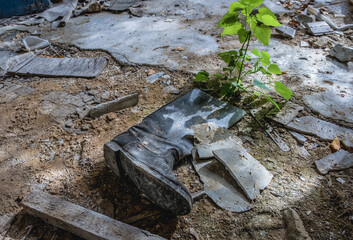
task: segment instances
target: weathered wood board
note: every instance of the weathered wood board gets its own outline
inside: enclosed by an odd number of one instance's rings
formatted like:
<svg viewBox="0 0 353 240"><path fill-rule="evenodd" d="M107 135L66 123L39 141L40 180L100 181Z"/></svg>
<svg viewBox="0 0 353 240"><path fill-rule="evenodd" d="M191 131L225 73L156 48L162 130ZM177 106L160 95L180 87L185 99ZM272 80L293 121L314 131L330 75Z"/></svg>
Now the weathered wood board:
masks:
<svg viewBox="0 0 353 240"><path fill-rule="evenodd" d="M147 231L143 230L108 217L102 214L90 210L64 200L59 199L43 192L38 190L34 190L21 202L24 209L30 213L41 218L54 226L67 230L83 238L90 240L160 240L164 238L152 234Z"/></svg>
<svg viewBox="0 0 353 240"><path fill-rule="evenodd" d="M102 71L106 65L107 61L105 58L54 58L36 57L25 65L20 68L16 66L7 72L11 74L22 75L40 76L49 77L76 77L93 78L99 75Z"/></svg>

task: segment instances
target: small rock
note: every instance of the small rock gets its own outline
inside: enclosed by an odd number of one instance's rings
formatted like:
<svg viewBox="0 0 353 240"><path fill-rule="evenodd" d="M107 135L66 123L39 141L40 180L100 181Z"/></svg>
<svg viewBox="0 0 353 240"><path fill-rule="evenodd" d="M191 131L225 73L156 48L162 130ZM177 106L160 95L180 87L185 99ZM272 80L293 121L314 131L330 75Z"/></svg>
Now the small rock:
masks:
<svg viewBox="0 0 353 240"><path fill-rule="evenodd" d="M313 211L308 211L305 213L309 216L312 212Z"/></svg>
<svg viewBox="0 0 353 240"><path fill-rule="evenodd" d="M291 38L295 38L294 37L296 33L296 30L290 27L286 26L282 25L284 26L279 27L275 27L276 31L280 32L283 36Z"/></svg>
<svg viewBox="0 0 353 240"><path fill-rule="evenodd" d="M171 78L171 76L169 75L163 75L162 78L167 80Z"/></svg>
<svg viewBox="0 0 353 240"><path fill-rule="evenodd" d="M180 90L175 87L171 85L167 86L162 90L165 92L171 94L178 95L182 92Z"/></svg>
<svg viewBox="0 0 353 240"><path fill-rule="evenodd" d="M341 148L340 142L338 138L336 136L332 142L331 141L330 148L332 152L336 152L340 150Z"/></svg>
<svg viewBox="0 0 353 240"><path fill-rule="evenodd" d="M313 46L320 48L324 48L328 46L328 44L332 43L334 41L328 37L324 36L322 37L320 37L317 41L313 43Z"/></svg>
<svg viewBox="0 0 353 240"><path fill-rule="evenodd" d="M103 94L101 96L102 99L107 100L110 98L110 92L108 91L107 91L103 92Z"/></svg>
<svg viewBox="0 0 353 240"><path fill-rule="evenodd" d="M307 141L307 138L302 135L298 133L293 131L289 131L290 133L293 137L295 139L302 145Z"/></svg>
<svg viewBox="0 0 353 240"><path fill-rule="evenodd" d="M287 228L287 239L290 240L311 240L311 239L304 226L302 221L300 217L296 211L292 209L288 209L283 211L284 218Z"/></svg>
<svg viewBox="0 0 353 240"><path fill-rule="evenodd" d="M330 54L332 56L343 62L353 61L353 48L351 47L347 47L340 44L338 44L334 46L335 47L331 49Z"/></svg>
<svg viewBox="0 0 353 240"><path fill-rule="evenodd" d="M346 183L345 182L345 180L343 180L343 179L339 177L340 178L336 178L336 180L342 184Z"/></svg>
<svg viewBox="0 0 353 240"><path fill-rule="evenodd" d="M143 16L143 12L141 8L129 8L129 10L131 14L132 15L137 17L141 17Z"/></svg>
<svg viewBox="0 0 353 240"><path fill-rule="evenodd" d="M186 50L181 47L177 47L171 50L174 51L180 51L178 52L182 51Z"/></svg>
<svg viewBox="0 0 353 240"><path fill-rule="evenodd" d="M296 17L297 21L305 25L310 22L314 22L315 21L315 17L312 16L314 15L309 15L311 16L304 14L298 14Z"/></svg>
<svg viewBox="0 0 353 240"><path fill-rule="evenodd" d="M65 123L65 127L70 128L73 126L73 123L71 119L67 120Z"/></svg>
<svg viewBox="0 0 353 240"><path fill-rule="evenodd" d="M309 43L305 41L301 41L300 46L303 47L310 47L310 44Z"/></svg>
<svg viewBox="0 0 353 240"><path fill-rule="evenodd" d="M164 75L164 72L158 72L160 73L156 73L152 75L150 75L150 76L146 78L146 81L152 84L158 80L158 79Z"/></svg>
<svg viewBox="0 0 353 240"><path fill-rule="evenodd" d="M86 124L82 126L81 125L81 130L84 131L88 131L90 127L90 125Z"/></svg>
<svg viewBox="0 0 353 240"><path fill-rule="evenodd" d="M29 36L25 38L22 41L26 49L29 51L37 49L41 49L50 46L50 42L49 41L38 37L33 36Z"/></svg>

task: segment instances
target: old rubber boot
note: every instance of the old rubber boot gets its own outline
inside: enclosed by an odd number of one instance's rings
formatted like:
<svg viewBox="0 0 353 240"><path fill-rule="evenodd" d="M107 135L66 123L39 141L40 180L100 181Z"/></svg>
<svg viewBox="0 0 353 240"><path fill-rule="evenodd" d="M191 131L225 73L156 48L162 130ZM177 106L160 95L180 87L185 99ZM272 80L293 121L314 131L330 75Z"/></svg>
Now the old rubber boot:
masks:
<svg viewBox="0 0 353 240"><path fill-rule="evenodd" d="M119 175L123 172L132 180L142 194L154 203L176 215L188 214L192 207L192 199L191 195L184 185L176 178L173 172L173 167L175 163L186 156L191 154L193 143L191 138L193 131L190 127L196 124L208 122L214 122L219 126L227 128L234 124L244 116L245 112L240 109L222 102L197 89L190 92L161 108L147 117L139 124L130 128L129 130L119 135L104 146L104 152L105 158L109 165L115 173Z"/></svg>

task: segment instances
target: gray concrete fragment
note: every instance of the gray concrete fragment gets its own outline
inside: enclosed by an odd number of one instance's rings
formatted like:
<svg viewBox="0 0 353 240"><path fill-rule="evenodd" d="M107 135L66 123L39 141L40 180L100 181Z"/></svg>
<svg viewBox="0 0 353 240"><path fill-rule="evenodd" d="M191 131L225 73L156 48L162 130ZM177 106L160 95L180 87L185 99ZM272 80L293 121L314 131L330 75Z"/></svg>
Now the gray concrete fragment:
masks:
<svg viewBox="0 0 353 240"><path fill-rule="evenodd" d="M333 31L329 25L325 22L323 21L319 21L321 22L311 22L307 23L307 28L308 26L309 30L313 35L318 36L326 34L329 34L333 32Z"/></svg>
<svg viewBox="0 0 353 240"><path fill-rule="evenodd" d="M297 21L304 24L305 25L310 22L314 22L315 18L314 16L314 19L312 15L310 16L309 16L305 14L298 14L296 17Z"/></svg>
<svg viewBox="0 0 353 240"><path fill-rule="evenodd" d="M301 47L310 47L310 44L309 43L305 41L301 41L300 44Z"/></svg>
<svg viewBox="0 0 353 240"><path fill-rule="evenodd" d="M171 85L165 87L164 86L163 91L170 94L179 95L181 92L181 90Z"/></svg>
<svg viewBox="0 0 353 240"><path fill-rule="evenodd" d="M296 211L292 209L286 209L288 210L284 210L283 214L284 218L287 228L287 239L290 240L311 240L310 236L309 235L305 229L304 225L300 217Z"/></svg>
<svg viewBox="0 0 353 240"><path fill-rule="evenodd" d="M109 10L111 11L115 11L119 12L127 10L127 9L139 1L137 0L111 0Z"/></svg>
<svg viewBox="0 0 353 240"><path fill-rule="evenodd" d="M214 158L214 156L213 151L224 148L231 148L238 145L241 146L242 144L241 140L237 138L229 138L225 140L222 140L208 144L197 144L197 152L200 159L207 159Z"/></svg>
<svg viewBox="0 0 353 240"><path fill-rule="evenodd" d="M285 125L289 124L299 113L301 111L305 108L304 107L291 102L288 102L281 110L281 111L277 113L273 120L274 121L279 123Z"/></svg>
<svg viewBox="0 0 353 240"><path fill-rule="evenodd" d="M302 145L307 141L307 138L302 135L298 133L293 131L289 131L292 136Z"/></svg>
<svg viewBox="0 0 353 240"><path fill-rule="evenodd" d="M45 48L45 47L50 46L50 42L49 41L38 37L32 36L26 36L22 41L25 47L28 51L32 51L33 50Z"/></svg>
<svg viewBox="0 0 353 240"><path fill-rule="evenodd" d="M321 174L326 174L330 171L334 171L343 170L348 168L353 167L353 153L350 153L341 149L342 150L340 150L325 157L319 160L315 161L315 164L318 170Z"/></svg>
<svg viewBox="0 0 353 240"><path fill-rule="evenodd" d="M314 94L304 96L304 100L305 104L309 106L313 110L323 116L329 118L338 120L342 120L348 123L353 124L353 106L352 108L353 96L350 94L340 94L332 89L323 92L313 93ZM347 73L346 80L350 77ZM346 79L342 79L343 81Z"/></svg>
<svg viewBox="0 0 353 240"><path fill-rule="evenodd" d="M329 122L327 122L311 116L306 116L294 119L293 121L286 126L287 127L292 130L311 135L313 135L327 141L332 141L336 137L347 147L353 147L353 130L341 127Z"/></svg>
<svg viewBox="0 0 353 240"><path fill-rule="evenodd" d="M128 95L121 98L116 99L112 101L107 102L97 105L93 107L89 110L89 115L92 117L98 117L104 114L115 111L134 106L138 103L139 97L138 99L139 94L135 92L135 94Z"/></svg>
<svg viewBox="0 0 353 240"><path fill-rule="evenodd" d="M254 158L241 146L236 145L231 148L226 148L220 149L213 151L214 154L218 161L220 161L229 172L230 174L237 182L249 199L253 200L260 195L260 190L264 190L271 181L273 176L269 171Z"/></svg>
<svg viewBox="0 0 353 240"><path fill-rule="evenodd" d="M288 10L281 6L276 4L275 1L271 0L265 0L261 6L263 6L270 9L272 12L281 16L288 13L292 13L293 11Z"/></svg>
<svg viewBox="0 0 353 240"><path fill-rule="evenodd" d="M153 74L150 76L146 77L146 81L149 83L153 84L155 82L161 77L164 75L164 72L159 72L154 74Z"/></svg>
<svg viewBox="0 0 353 240"><path fill-rule="evenodd" d="M335 42L332 39L326 36L322 36L324 37L321 37L316 41L313 43L313 46L321 48L324 48L328 46L329 44Z"/></svg>
<svg viewBox="0 0 353 240"><path fill-rule="evenodd" d="M353 48L351 47L344 46L340 44L337 44L331 49L330 54L332 56L343 62L353 61Z"/></svg>
<svg viewBox="0 0 353 240"><path fill-rule="evenodd" d="M296 30L290 27L282 25L283 26L277 27L274 28L285 37L294 38L296 33Z"/></svg>

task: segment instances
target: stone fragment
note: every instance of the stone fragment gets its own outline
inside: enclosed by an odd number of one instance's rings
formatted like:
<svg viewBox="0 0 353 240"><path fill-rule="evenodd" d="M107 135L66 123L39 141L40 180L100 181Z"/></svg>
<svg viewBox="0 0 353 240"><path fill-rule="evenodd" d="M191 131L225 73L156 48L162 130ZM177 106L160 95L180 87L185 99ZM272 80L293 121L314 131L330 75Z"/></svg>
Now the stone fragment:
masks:
<svg viewBox="0 0 353 240"><path fill-rule="evenodd" d="M310 22L314 22L315 20L315 18L313 18L313 15L309 15L311 16L304 14L298 14L296 17L297 21L305 25Z"/></svg>
<svg viewBox="0 0 353 240"><path fill-rule="evenodd" d="M317 36L321 35L328 34L332 33L333 31L329 25L324 21L319 21L321 22L311 22L307 23L307 27L308 27L310 32L314 35Z"/></svg>
<svg viewBox="0 0 353 240"><path fill-rule="evenodd" d="M342 184L346 183L345 182L345 180L339 177L340 178L336 178L336 180Z"/></svg>
<svg viewBox="0 0 353 240"><path fill-rule="evenodd" d="M284 218L287 228L287 239L290 240L311 240L311 238L305 229L304 225L300 217L296 211L292 209L286 209L288 210L284 210L283 214Z"/></svg>
<svg viewBox="0 0 353 240"><path fill-rule="evenodd" d="M276 4L274 1L270 0L266 0L260 5L263 6L269 9L274 13L279 15L282 16L285 14L292 13L293 11L288 10L281 6Z"/></svg>
<svg viewBox="0 0 353 240"><path fill-rule="evenodd" d="M341 149L342 150L340 150L325 157L319 160L315 161L315 164L318 170L321 174L326 174L330 171L334 171L343 170L349 168L353 166L353 153L350 153Z"/></svg>
<svg viewBox="0 0 353 240"><path fill-rule="evenodd" d="M132 6L139 1L137 0L111 0L109 10L115 12L119 12L127 10L128 8Z"/></svg>
<svg viewBox="0 0 353 240"><path fill-rule="evenodd" d="M305 108L304 107L291 102L288 102L281 110L281 111L277 113L273 120L274 121L279 123L285 125L289 124L299 113L301 111Z"/></svg>
<svg viewBox="0 0 353 240"><path fill-rule="evenodd" d="M181 93L180 89L177 88L171 85L165 87L164 86L163 91L170 94L179 95Z"/></svg>
<svg viewBox="0 0 353 240"><path fill-rule="evenodd" d="M310 44L309 43L305 41L301 41L300 46L303 47L310 47Z"/></svg>
<svg viewBox="0 0 353 240"><path fill-rule="evenodd" d="M102 103L93 107L89 110L89 115L92 117L98 117L104 114L115 111L134 106L138 103L139 97L138 99L139 94L135 92L135 94L128 95L114 100L108 102Z"/></svg>
<svg viewBox="0 0 353 240"><path fill-rule="evenodd" d="M296 30L290 27L282 25L281 27L275 27L275 29L285 37L294 38L296 33Z"/></svg>
<svg viewBox="0 0 353 240"><path fill-rule="evenodd" d="M50 42L49 41L38 37L32 36L26 36L22 41L25 47L28 51L31 51L37 49L41 49L50 46Z"/></svg>
<svg viewBox="0 0 353 240"><path fill-rule="evenodd" d="M336 136L332 142L331 141L330 148L332 152L336 152L341 149L341 147L339 139L338 139Z"/></svg>
<svg viewBox="0 0 353 240"><path fill-rule="evenodd" d="M293 131L289 131L290 133L293 137L294 138L302 145L307 141L307 138L302 135L298 133Z"/></svg>
<svg viewBox="0 0 353 240"><path fill-rule="evenodd" d="M327 141L332 141L337 136L346 147L353 147L353 130L341 127L329 122L327 122L311 116L305 116L303 117L294 119L293 121L285 126L290 129L306 134L313 135Z"/></svg>
<svg viewBox="0 0 353 240"><path fill-rule="evenodd" d="M233 148L226 148L215 150L213 152L217 160L228 170L230 174L237 182L249 199L253 200L260 195L260 190L264 190L267 185L271 182L273 175L262 165L254 158L241 146L240 147L238 144L233 146Z"/></svg>
<svg viewBox="0 0 353 240"><path fill-rule="evenodd" d="M324 37L320 37L317 41L313 43L313 46L320 48L324 48L328 46L329 44L334 42L333 40L326 36L322 36Z"/></svg>
<svg viewBox="0 0 353 240"><path fill-rule="evenodd" d="M351 47L344 46L340 44L337 44L331 49L330 54L332 56L343 62L353 61L353 48Z"/></svg>
<svg viewBox="0 0 353 240"><path fill-rule="evenodd" d="M160 73L156 73L147 77L146 80L147 82L152 84L158 80L158 79L164 75L164 72L158 72Z"/></svg>
<svg viewBox="0 0 353 240"><path fill-rule="evenodd" d="M129 8L129 10L131 14L132 15L137 17L141 17L143 16L143 12L141 8Z"/></svg>

